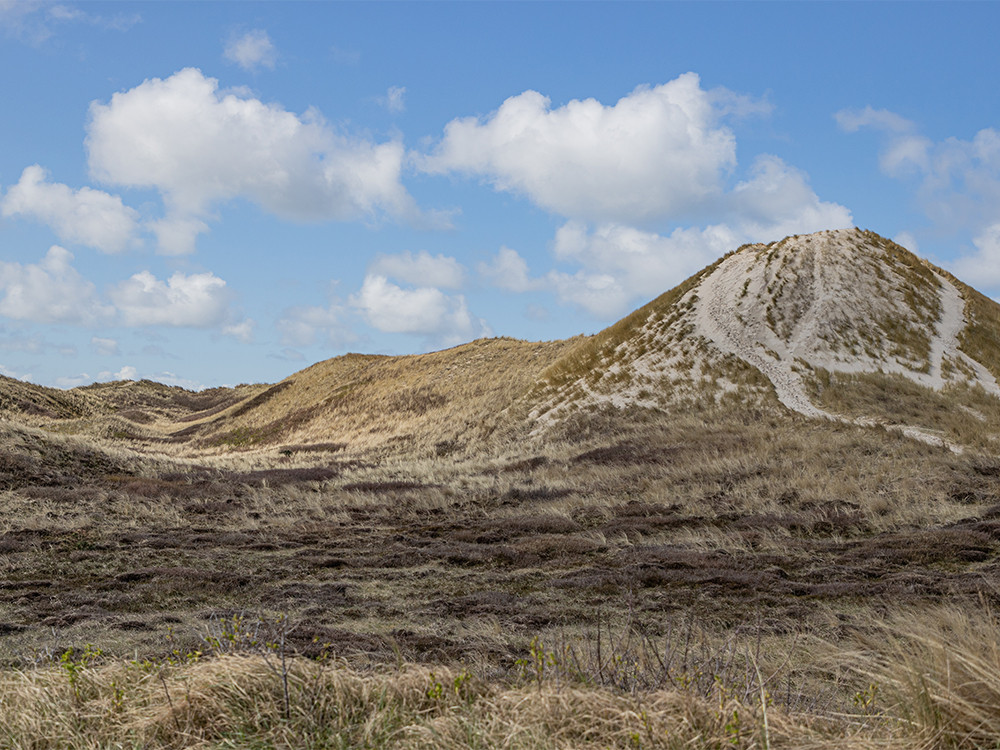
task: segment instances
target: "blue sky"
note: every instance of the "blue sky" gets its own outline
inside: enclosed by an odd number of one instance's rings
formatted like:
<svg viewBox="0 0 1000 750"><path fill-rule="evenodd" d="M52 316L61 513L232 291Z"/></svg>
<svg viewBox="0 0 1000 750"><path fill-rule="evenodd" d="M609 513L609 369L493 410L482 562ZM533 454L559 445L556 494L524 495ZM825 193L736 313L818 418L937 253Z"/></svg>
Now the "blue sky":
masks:
<svg viewBox="0 0 1000 750"><path fill-rule="evenodd" d="M1000 4L977 3L601 3L45 2L0 1L0 374L62 387L120 378L148 378L192 388L277 380L314 362L350 351L399 354L434 350L484 336L553 339L598 331L742 243L855 224L893 238L993 297L1000 296L1000 60L995 51Z"/></svg>

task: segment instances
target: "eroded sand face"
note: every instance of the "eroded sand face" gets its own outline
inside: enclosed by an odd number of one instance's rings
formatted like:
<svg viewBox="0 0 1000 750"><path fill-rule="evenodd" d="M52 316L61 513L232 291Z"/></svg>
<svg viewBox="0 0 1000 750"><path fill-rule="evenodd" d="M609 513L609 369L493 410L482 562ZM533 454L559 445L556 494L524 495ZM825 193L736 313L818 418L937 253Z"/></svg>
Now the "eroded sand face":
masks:
<svg viewBox="0 0 1000 750"><path fill-rule="evenodd" d="M795 367L796 361L835 372L897 373L927 387L941 389L949 382L943 374L946 359L965 364L975 377L962 377L970 385L978 385L998 397L1000 388L988 370L959 350L959 335L966 325L962 294L949 280L932 271L933 286L924 290L926 311L936 313L936 320L922 329L929 340L929 354L897 353L874 331L862 350L838 338L837 324L848 330L861 330L875 320L912 320L915 314L898 289L906 282L881 266L868 269L843 261L848 252L865 238L858 230L836 230L787 241L780 251L781 270L769 275L770 260L761 257L765 250L751 247L728 258L699 285L694 317L695 332L711 341L720 350L734 355L761 371L771 382L780 401L790 409L810 417L819 417L872 425L873 420L849 420L823 410L813 404ZM942 440L917 428L901 427L906 435L942 445ZM779 318L775 312L780 307L794 314ZM783 296L775 300L775 287ZM875 264L879 261L877 254L870 256Z"/></svg>
<svg viewBox="0 0 1000 750"><path fill-rule="evenodd" d="M831 372L896 374L935 390L953 382L979 387L1000 398L1000 387L987 369L959 350L959 337L966 325L963 294L947 278L879 238L854 228L785 239L781 243L748 246L726 258L671 308L684 313L672 316L653 315L605 360L599 378L582 378L574 383L578 407L606 404L621 408L631 405L658 407L657 399L678 391L678 383L692 383L691 371L701 369L703 382L712 381L718 395L736 389L719 365L727 358L736 357L765 375L783 406L806 416L873 427L874 419L850 418L826 411L812 402L801 374L820 368ZM921 428L895 424L894 428L913 438L941 446L949 443ZM553 419L561 408L558 404L548 418Z"/></svg>

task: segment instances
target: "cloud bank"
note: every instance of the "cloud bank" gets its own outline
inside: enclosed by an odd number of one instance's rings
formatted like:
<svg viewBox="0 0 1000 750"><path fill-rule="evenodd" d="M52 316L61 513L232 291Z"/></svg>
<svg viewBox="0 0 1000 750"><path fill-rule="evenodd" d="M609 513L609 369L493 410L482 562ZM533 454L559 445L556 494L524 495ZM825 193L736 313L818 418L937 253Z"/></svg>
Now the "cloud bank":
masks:
<svg viewBox="0 0 1000 750"><path fill-rule="evenodd" d="M970 140L952 137L936 142L920 134L916 124L897 114L868 107L862 110L843 110L836 115L837 123L848 133L867 128L880 133L883 140L878 161L884 174L909 184L914 188L918 205L939 232L971 231L972 247L948 266L958 275L975 286L1000 288L1000 131L990 128L979 130Z"/></svg>
<svg viewBox="0 0 1000 750"><path fill-rule="evenodd" d="M167 215L155 225L162 253L171 254L191 253L197 235L206 230L214 206L223 201L242 197L280 218L301 221L369 219L384 215L418 222L422 216L400 180L405 150L399 141L380 143L339 133L314 110L300 116L240 92L218 90L218 81L191 67L164 79L152 78L130 90L115 94L108 103L92 102L86 140L90 170L95 179L110 184L135 188L156 188L162 195Z"/></svg>
<svg viewBox="0 0 1000 750"><path fill-rule="evenodd" d="M657 87L640 87L609 107L593 99L575 100L553 109L549 98L533 90L508 99L487 118L466 117L450 121L436 150L419 162L422 169L431 173L455 172L484 177L498 189L524 195L538 205L562 216L601 221L634 222L679 214L696 209L722 193L724 175L736 165L736 143L733 131L719 122L728 109L717 105L734 99L730 93L704 91L696 74L688 73Z"/></svg>
<svg viewBox="0 0 1000 750"><path fill-rule="evenodd" d="M135 210L124 205L120 197L87 187L74 190L63 184L47 182L48 172L38 164L25 168L18 183L9 188L0 203L0 216L23 216L35 219L50 226L62 242L85 245L107 253L120 253L135 242L139 217Z"/></svg>

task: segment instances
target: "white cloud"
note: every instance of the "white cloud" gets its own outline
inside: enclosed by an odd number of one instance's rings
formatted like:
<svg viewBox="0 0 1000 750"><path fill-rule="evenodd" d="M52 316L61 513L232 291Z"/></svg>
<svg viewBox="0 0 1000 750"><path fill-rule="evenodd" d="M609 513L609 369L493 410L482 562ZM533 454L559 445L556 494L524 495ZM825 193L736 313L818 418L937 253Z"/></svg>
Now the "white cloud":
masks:
<svg viewBox="0 0 1000 750"><path fill-rule="evenodd" d="M809 185L806 174L773 155L758 156L751 167L749 179L739 183L727 197L727 209L723 215L725 223L734 227L735 234L745 237L744 241L769 241L793 234L801 234L830 229L853 227L853 216L847 208L835 203L821 201Z"/></svg>
<svg viewBox="0 0 1000 750"><path fill-rule="evenodd" d="M852 214L842 205L820 200L810 186L806 174L773 155L759 155L741 182L729 187L736 164L736 137L722 119L767 111L767 104L721 89L705 91L697 75L689 73L658 87L640 87L609 107L591 98L554 108L545 96L531 90L507 100L489 117L456 119L446 126L443 138L431 155L413 157L418 167L429 173L461 173L483 176L498 189L525 195L539 206L571 219L558 230L551 249L557 266L533 279L523 256L506 246L478 268L480 275L499 288L515 292L549 290L560 300L606 319L625 313L639 299L657 296L742 242L773 240L790 234L852 226ZM711 215L716 223L706 226L688 225ZM866 114L868 118L893 125L892 118ZM670 231L649 231L666 225Z"/></svg>
<svg viewBox="0 0 1000 750"><path fill-rule="evenodd" d="M464 282L465 268L454 258L440 254L433 256L426 251L420 251L415 255L408 251L399 254L389 255L377 255L369 269L369 275L386 276L412 285L454 289L461 288Z"/></svg>
<svg viewBox="0 0 1000 750"><path fill-rule="evenodd" d="M224 335L231 336L243 343L251 343L254 341L257 324L254 320L248 318L239 322L223 326L220 332Z"/></svg>
<svg viewBox="0 0 1000 750"><path fill-rule="evenodd" d="M101 356L118 356L120 352L119 344L117 340L109 338L104 338L95 336L90 339L91 347L95 353Z"/></svg>
<svg viewBox="0 0 1000 750"><path fill-rule="evenodd" d="M30 217L50 225L62 242L86 245L108 253L121 252L134 242L138 224L138 212L123 204L120 197L86 187L74 190L64 184L47 182L48 172L38 164L25 168L17 185L10 187L0 203L0 214L6 217L21 215Z"/></svg>
<svg viewBox="0 0 1000 750"><path fill-rule="evenodd" d="M194 251L197 235L209 232L209 227L206 222L196 217L185 215L171 215L149 223L149 227L157 236L159 253L166 255L184 255Z"/></svg>
<svg viewBox="0 0 1000 750"><path fill-rule="evenodd" d="M261 67L273 69L277 58L277 50L265 30L255 29L238 36L232 36L227 43L224 50L224 55L226 59L237 64L245 70L254 71Z"/></svg>
<svg viewBox="0 0 1000 750"><path fill-rule="evenodd" d="M884 133L887 141L879 158L880 167L885 174L895 177L900 177L916 171L926 170L929 165L929 152L933 145L930 140L918 134L915 123L893 112L883 109L877 110L869 106L862 110L845 109L835 113L835 119L842 130L849 133L854 133L866 127Z"/></svg>
<svg viewBox="0 0 1000 750"><path fill-rule="evenodd" d="M725 226L679 229L666 236L616 224L601 225L592 230L579 222L569 222L558 229L553 245L553 253L558 260L583 266L573 274L557 270L549 271L544 280L563 303L573 304L600 318L609 319L627 312L637 298L652 298L668 290L724 253L740 244L740 236Z"/></svg>
<svg viewBox="0 0 1000 750"><path fill-rule="evenodd" d="M143 19L139 13L119 13L109 16L84 12L78 8L61 4L53 4L45 0L0 0L0 29L5 29L32 44L39 45L45 42L54 35L53 24L76 23L85 23L95 27L117 31L126 31Z"/></svg>
<svg viewBox="0 0 1000 750"><path fill-rule="evenodd" d="M101 298L94 284L84 279L72 265L73 254L61 247L53 245L38 264L0 263L0 316L23 321L84 325L165 326L207 328L218 327L223 335L231 335L245 342L251 340L255 324L252 320L239 318L230 307L232 296L224 281L210 273L187 275L175 272L167 281L161 281L145 270L109 289L110 304ZM93 336L90 345L99 355L118 354L118 342L114 339Z"/></svg>
<svg viewBox="0 0 1000 750"><path fill-rule="evenodd" d="M995 222L1000 213L1000 131L990 128L980 130L969 140L952 137L935 142L919 134L915 124L885 110L869 110L858 113L847 110L837 114L838 121L850 132L863 127L869 127L883 132L885 138L879 157L880 168L888 176L910 181L914 184L920 205L931 220L950 230L974 227L974 231L980 231ZM853 127L845 127L844 122Z"/></svg>
<svg viewBox="0 0 1000 750"><path fill-rule="evenodd" d="M888 132L911 132L914 128L913 122L897 114L885 109L875 109L869 105L862 110L846 108L837 112L834 116L841 129L849 133L856 132L862 128L869 127Z"/></svg>
<svg viewBox="0 0 1000 750"><path fill-rule="evenodd" d="M53 382L56 388L69 389L90 384L96 381L91 376L86 373L81 373L77 375L55 377Z"/></svg>
<svg viewBox="0 0 1000 750"><path fill-rule="evenodd" d="M335 302L328 307L314 306L297 306L286 309L275 325L281 335L281 343L288 346L307 346L322 341L333 344L340 343L350 337L342 320L343 309Z"/></svg>
<svg viewBox="0 0 1000 750"><path fill-rule="evenodd" d="M230 294L225 282L210 272L190 275L175 272L165 283L146 270L120 283L110 291L110 298L118 309L123 323L128 326L172 326L206 328L223 325L229 317Z"/></svg>
<svg viewBox="0 0 1000 750"><path fill-rule="evenodd" d="M446 343L455 343L490 334L489 328L482 319L474 318L469 311L463 295L448 296L436 288L428 287L405 289L391 282L384 276L370 274L365 277L361 290L351 298L351 304L360 311L370 325L383 332L394 333L420 334Z"/></svg>
<svg viewBox="0 0 1000 750"><path fill-rule="evenodd" d="M124 380L133 381L138 379L138 371L136 367L128 365L121 368L118 372L113 375L111 379L115 380L124 381Z"/></svg>
<svg viewBox="0 0 1000 750"><path fill-rule="evenodd" d="M205 390L206 386L203 383L186 378L181 377L170 371L165 371L148 376L150 380L171 386L177 386L188 390L195 391Z"/></svg>
<svg viewBox="0 0 1000 750"><path fill-rule="evenodd" d="M405 100L406 88L398 86L390 86L385 96L380 98L379 101L390 113L399 113L405 111Z"/></svg>
<svg viewBox="0 0 1000 750"><path fill-rule="evenodd" d="M93 284L82 277L72 265L73 255L65 249L54 244L39 263L26 265L0 261L0 315L13 319L45 323L64 323L90 325L109 319L113 313L113 309L102 303Z"/></svg>
<svg viewBox="0 0 1000 750"><path fill-rule="evenodd" d="M974 253L964 255L951 263L951 269L959 278L976 288L1000 288L1000 223L996 223L987 227L977 236L972 240L976 249Z"/></svg>
<svg viewBox="0 0 1000 750"><path fill-rule="evenodd" d="M90 169L95 178L115 185L154 188L161 192L168 215L156 227L164 251L174 254L193 251L194 236L203 231L215 203L238 197L246 198L272 214L294 220L346 220L375 217L382 213L419 223L423 218L400 181L405 148L397 141L378 143L341 134L313 110L299 117L275 104L267 104L244 93L219 91L217 80L205 77L198 69L187 68L166 79L149 79L133 89L115 94L109 103L92 102L87 137Z"/></svg>
<svg viewBox="0 0 1000 750"><path fill-rule="evenodd" d="M80 22L105 29L119 31L126 31L135 25L141 22L142 18L140 14L136 13L128 14L120 13L110 16L88 13L76 7L58 4L49 7L46 15L48 19L58 22Z"/></svg>
<svg viewBox="0 0 1000 750"><path fill-rule="evenodd" d="M0 350L38 354L43 352L45 348L44 341L38 336L26 336L17 332L8 332L4 325L0 324Z"/></svg>
<svg viewBox="0 0 1000 750"><path fill-rule="evenodd" d="M546 280L560 301L582 308L597 318L608 319L616 318L627 309L629 302L634 296L633 292L625 288L617 278L611 274L580 271L572 274L554 270L547 275Z"/></svg>
<svg viewBox="0 0 1000 750"><path fill-rule="evenodd" d="M0 375L10 378L27 382L31 382L33 378L32 374L19 372L0 364Z"/></svg>
<svg viewBox="0 0 1000 750"><path fill-rule="evenodd" d="M423 170L434 173L458 172L484 176L498 189L527 195L534 203L564 216L595 221L629 222L677 216L714 201L722 192L724 177L736 164L735 136L719 122L721 115L741 108L733 104L743 100L727 92L702 90L697 74L688 73L657 87L640 87L610 107L593 99L575 100L553 110L547 97L532 90L507 99L490 117L453 119L446 127L444 137L433 154L415 160Z"/></svg>
<svg viewBox="0 0 1000 750"><path fill-rule="evenodd" d="M481 275L498 288L518 293L535 290L544 286L544 280L530 278L527 261L515 250L502 246L495 257L489 262L480 263L477 269Z"/></svg>
<svg viewBox="0 0 1000 750"><path fill-rule="evenodd" d="M556 261L577 266L575 273L554 268L540 279L530 279L525 261L516 252L503 247L493 263L479 271L509 291L524 291L544 287L555 293L561 302L575 305L602 319L611 319L625 313L639 300L650 299L670 289L723 254L745 243L771 241L789 235L853 226L851 212L838 204L820 201L808 185L805 175L774 156L758 157L747 180L738 184L722 201L724 222L704 227L680 227L665 235L614 222L594 226L571 220L558 229L551 248Z"/></svg>

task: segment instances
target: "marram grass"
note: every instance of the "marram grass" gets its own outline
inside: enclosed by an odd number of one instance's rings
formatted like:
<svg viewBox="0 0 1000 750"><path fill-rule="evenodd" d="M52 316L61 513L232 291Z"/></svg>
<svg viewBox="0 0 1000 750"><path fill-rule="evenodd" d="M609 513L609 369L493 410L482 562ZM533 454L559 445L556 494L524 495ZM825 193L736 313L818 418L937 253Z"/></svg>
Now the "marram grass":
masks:
<svg viewBox="0 0 1000 750"><path fill-rule="evenodd" d="M0 748L15 750L126 748L599 748L810 748L951 750L1000 747L1000 625L989 612L972 615L954 609L939 608L878 623L854 644L828 645L831 676L847 674L845 710L790 709L767 693L760 679L760 694L736 699L721 680L715 693L678 688L623 692L582 680L554 679L552 671L527 669L519 682L487 681L458 668L407 665L359 670L331 659L283 658L279 650L255 654L192 655L163 662L106 660L94 649L66 653L53 665L0 672Z"/></svg>

